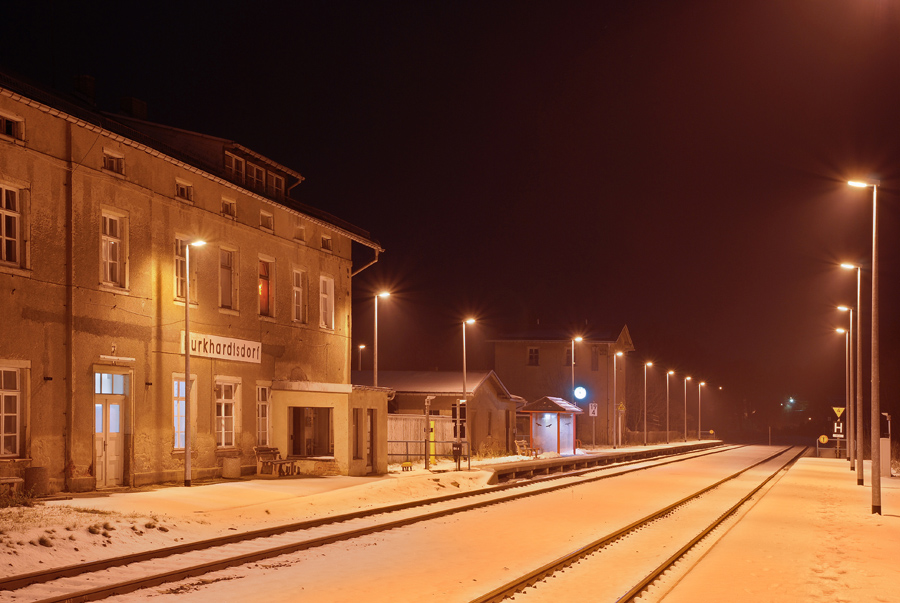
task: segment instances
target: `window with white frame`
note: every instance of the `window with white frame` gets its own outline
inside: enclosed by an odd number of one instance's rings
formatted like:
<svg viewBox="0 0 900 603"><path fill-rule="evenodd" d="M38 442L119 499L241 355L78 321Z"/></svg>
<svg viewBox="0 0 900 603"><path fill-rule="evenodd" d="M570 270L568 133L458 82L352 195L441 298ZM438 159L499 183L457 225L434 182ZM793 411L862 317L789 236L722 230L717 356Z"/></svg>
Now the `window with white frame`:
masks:
<svg viewBox="0 0 900 603"><path fill-rule="evenodd" d="M24 140L24 120L6 115L0 114L0 135L17 140Z"/></svg>
<svg viewBox="0 0 900 603"><path fill-rule="evenodd" d="M257 423L257 446L269 446L269 418L270 414L269 395L270 391L268 387L262 386L257 386L257 404L256 411Z"/></svg>
<svg viewBox="0 0 900 603"><path fill-rule="evenodd" d="M265 170L262 168L248 162L246 165L246 183L247 187L253 190L261 192L265 191Z"/></svg>
<svg viewBox="0 0 900 603"><path fill-rule="evenodd" d="M174 437L173 448L183 450L185 447L185 415L186 393L184 376L173 378L173 417ZM196 379L191 378L191 400L195 398Z"/></svg>
<svg viewBox="0 0 900 603"><path fill-rule="evenodd" d="M238 274L236 270L237 262L237 251L220 248L219 259L220 268L219 273L219 306L226 309L237 310L238 290Z"/></svg>
<svg viewBox="0 0 900 603"><path fill-rule="evenodd" d="M21 265L22 233L22 219L21 196L18 190L0 184L0 262Z"/></svg>
<svg viewBox="0 0 900 603"><path fill-rule="evenodd" d="M528 347L527 362L528 366L539 366L540 355L539 354L539 348L535 347Z"/></svg>
<svg viewBox="0 0 900 603"><path fill-rule="evenodd" d="M292 320L296 322L305 322L306 318L306 311L305 296L304 292L306 275L305 271L298 269L294 269L292 275Z"/></svg>
<svg viewBox="0 0 900 603"><path fill-rule="evenodd" d="M103 284L121 287L126 287L127 227L127 220L124 216L104 211L101 215L101 259L102 271L101 280Z"/></svg>
<svg viewBox="0 0 900 603"><path fill-rule="evenodd" d="M260 228L267 231L272 232L274 229L274 217L272 213L262 210L260 212Z"/></svg>
<svg viewBox="0 0 900 603"><path fill-rule="evenodd" d="M239 384L234 382L217 380L215 386L216 407L215 412L215 422L216 442L218 447L233 447L235 440L235 401Z"/></svg>
<svg viewBox="0 0 900 603"><path fill-rule="evenodd" d="M183 201L193 202L193 188L191 184L181 180L176 180L175 189L175 197Z"/></svg>
<svg viewBox="0 0 900 603"><path fill-rule="evenodd" d="M333 245L331 236L325 235L321 235L321 249L328 251L333 251Z"/></svg>
<svg viewBox="0 0 900 603"><path fill-rule="evenodd" d="M295 241L306 242L306 230L305 226L299 218L297 218L294 227L294 233L293 237Z"/></svg>
<svg viewBox="0 0 900 603"><path fill-rule="evenodd" d="M184 301L185 297L186 281L187 248L189 245L188 240L183 238L175 238L175 244L174 267L174 288L176 300ZM197 284L198 264L196 255L191 262L190 273L191 303L196 304L198 299Z"/></svg>
<svg viewBox="0 0 900 603"><path fill-rule="evenodd" d="M234 200L223 198L222 201L222 207L221 211L222 215L228 217L232 219L236 218L236 203Z"/></svg>
<svg viewBox="0 0 900 603"><path fill-rule="evenodd" d="M274 315L274 295L275 285L274 278L275 274L274 267L274 261L268 261L264 259L259 259L259 283L258 287L259 291L259 315L273 317Z"/></svg>
<svg viewBox="0 0 900 603"><path fill-rule="evenodd" d="M320 279L320 327L328 329L334 329L334 281L331 277L321 276Z"/></svg>
<svg viewBox="0 0 900 603"><path fill-rule="evenodd" d="M269 196L280 200L284 198L285 185L285 181L283 177L268 171L267 176L267 192Z"/></svg>
<svg viewBox="0 0 900 603"><path fill-rule="evenodd" d="M15 368L0 366L0 457L19 456L21 414L21 378L19 369Z"/></svg>
<svg viewBox="0 0 900 603"><path fill-rule="evenodd" d="M225 168L228 178L237 183L242 184L244 183L245 168L245 163L243 159L226 152L225 155Z"/></svg>
<svg viewBox="0 0 900 603"><path fill-rule="evenodd" d="M103 153L103 161L102 165L103 169L112 172L119 174L124 174L124 156L118 153L112 151L104 150Z"/></svg>

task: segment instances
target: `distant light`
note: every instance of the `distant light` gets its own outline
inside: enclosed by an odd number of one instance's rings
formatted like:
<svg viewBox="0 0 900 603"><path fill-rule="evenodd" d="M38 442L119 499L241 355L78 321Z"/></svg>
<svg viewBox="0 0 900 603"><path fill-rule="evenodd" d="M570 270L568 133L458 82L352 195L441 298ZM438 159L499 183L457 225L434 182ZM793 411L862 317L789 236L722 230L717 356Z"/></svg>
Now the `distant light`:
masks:
<svg viewBox="0 0 900 603"><path fill-rule="evenodd" d="M842 328L838 328L837 327L836 332L843 334L846 333L846 330Z"/></svg>
<svg viewBox="0 0 900 603"><path fill-rule="evenodd" d="M857 267L856 265L848 263L842 263L841 262L840 267L844 269L856 269Z"/></svg>
<svg viewBox="0 0 900 603"><path fill-rule="evenodd" d="M856 187L865 187L869 186L867 183L855 181L848 181L848 185Z"/></svg>
<svg viewBox="0 0 900 603"><path fill-rule="evenodd" d="M622 353L621 351L616 353L616 356L623 356L623 351Z"/></svg>
<svg viewBox="0 0 900 603"><path fill-rule="evenodd" d="M385 298L389 297L391 295L390 292L385 291L378 293L377 297Z"/></svg>
<svg viewBox="0 0 900 603"><path fill-rule="evenodd" d="M583 341L583 337L579 336L578 336L574 338L574 341L579 342Z"/></svg>
<svg viewBox="0 0 900 603"><path fill-rule="evenodd" d="M473 318L468 318L470 319L466 319L465 322L467 324L473 324L477 321Z"/></svg>
<svg viewBox="0 0 900 603"><path fill-rule="evenodd" d="M579 400L583 400L586 396L587 394L587 390L583 387L580 386L575 388L574 393L575 397Z"/></svg>
<svg viewBox="0 0 900 603"><path fill-rule="evenodd" d="M204 246L206 243L206 241L200 240L189 243L190 244L188 245L200 247L198 246Z"/></svg>
<svg viewBox="0 0 900 603"><path fill-rule="evenodd" d="M646 366L649 366L647 367L653 366L653 362L648 362L647 361Z"/></svg>
<svg viewBox="0 0 900 603"><path fill-rule="evenodd" d="M837 309L843 312L846 312L850 310L849 306L841 305L836 307L838 308Z"/></svg>
<svg viewBox="0 0 900 603"><path fill-rule="evenodd" d="M690 381L692 378L691 376L687 376L685 379L686 381Z"/></svg>
<svg viewBox="0 0 900 603"><path fill-rule="evenodd" d="M361 344L358 346L360 350L367 348L365 344Z"/></svg>
<svg viewBox="0 0 900 603"><path fill-rule="evenodd" d="M705 382L701 382L700 381L699 386L705 386L706 384Z"/></svg>
<svg viewBox="0 0 900 603"><path fill-rule="evenodd" d="M669 375L674 375L676 371L670 370L668 372Z"/></svg>

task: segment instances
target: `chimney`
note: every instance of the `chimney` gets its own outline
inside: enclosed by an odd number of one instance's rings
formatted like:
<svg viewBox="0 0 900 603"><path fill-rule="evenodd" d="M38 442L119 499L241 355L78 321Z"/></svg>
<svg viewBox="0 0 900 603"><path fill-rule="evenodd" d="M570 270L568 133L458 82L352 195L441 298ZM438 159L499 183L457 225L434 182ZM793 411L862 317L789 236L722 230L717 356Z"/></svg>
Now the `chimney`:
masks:
<svg viewBox="0 0 900 603"><path fill-rule="evenodd" d="M74 87L76 96L88 102L92 105L96 105L95 82L95 77L88 75L80 75L74 77Z"/></svg>
<svg viewBox="0 0 900 603"><path fill-rule="evenodd" d="M132 97L123 97L120 102L120 109L125 115L146 121L148 117L147 103L143 100Z"/></svg>

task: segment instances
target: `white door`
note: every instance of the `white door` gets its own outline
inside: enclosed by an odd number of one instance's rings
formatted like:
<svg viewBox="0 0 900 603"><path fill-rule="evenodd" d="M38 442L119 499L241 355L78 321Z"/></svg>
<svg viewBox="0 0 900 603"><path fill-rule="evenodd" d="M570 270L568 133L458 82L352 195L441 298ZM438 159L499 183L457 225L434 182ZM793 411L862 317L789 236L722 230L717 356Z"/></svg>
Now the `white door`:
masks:
<svg viewBox="0 0 900 603"><path fill-rule="evenodd" d="M117 486L123 483L123 474L124 439L121 432L121 411L124 406L124 396L95 396L95 436L94 440L95 448L95 475L98 488Z"/></svg>

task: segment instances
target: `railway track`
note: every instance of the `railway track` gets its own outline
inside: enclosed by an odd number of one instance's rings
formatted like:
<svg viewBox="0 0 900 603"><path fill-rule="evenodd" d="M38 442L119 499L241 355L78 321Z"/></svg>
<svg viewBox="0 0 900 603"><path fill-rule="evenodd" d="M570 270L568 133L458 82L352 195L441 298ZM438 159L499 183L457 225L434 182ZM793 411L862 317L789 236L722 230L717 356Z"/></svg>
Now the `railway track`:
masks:
<svg viewBox="0 0 900 603"><path fill-rule="evenodd" d="M590 468L564 474L559 473L472 491L246 532L108 559L15 576L0 578L0 598L24 602L70 602L91 601L204 574L285 554L361 537L371 534L526 497L538 495L597 481L732 450L739 446L721 446L715 448L665 457Z"/></svg>
<svg viewBox="0 0 900 603"><path fill-rule="evenodd" d="M579 600L611 601L658 600L657 592L650 592L660 580L664 582L668 573L684 573L688 569L676 566L702 544L708 546L707 538L749 503L754 496L786 471L805 451L804 446L784 449L719 481L544 565L515 578L474 600L470 603L495 603L514 597L516 602Z"/></svg>

